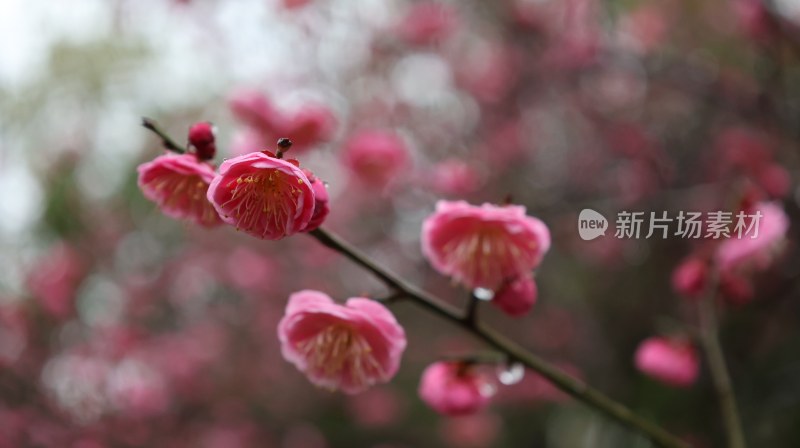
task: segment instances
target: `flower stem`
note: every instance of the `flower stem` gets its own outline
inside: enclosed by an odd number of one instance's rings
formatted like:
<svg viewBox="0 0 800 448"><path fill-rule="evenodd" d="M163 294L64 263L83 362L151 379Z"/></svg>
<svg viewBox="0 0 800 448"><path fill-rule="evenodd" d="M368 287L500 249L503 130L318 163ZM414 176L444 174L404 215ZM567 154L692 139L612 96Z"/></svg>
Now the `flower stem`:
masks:
<svg viewBox="0 0 800 448"><path fill-rule="evenodd" d="M142 117L142 126L151 131L160 137L163 145L167 150L182 154L187 152L186 148L176 143L167 133L162 130L156 121L146 117Z"/></svg>
<svg viewBox="0 0 800 448"><path fill-rule="evenodd" d="M548 380L557 388L612 418L621 424L645 436L658 446L665 448L689 448L686 443L658 426L636 415L628 408L560 370L518 344L481 323L473 320L469 313L464 313L439 299L421 290L375 262L367 256L335 235L321 228L308 233L324 245L336 251L373 274L390 288L417 304L465 329L490 346L507 355L510 361L518 361Z"/></svg>
<svg viewBox="0 0 800 448"><path fill-rule="evenodd" d="M478 309L480 301L475 295L474 293L470 293L469 295L464 319L468 322L474 325L477 321L478 313Z"/></svg>
<svg viewBox="0 0 800 448"><path fill-rule="evenodd" d="M710 294L699 302L698 307L700 322L700 339L707 357L710 374L722 415L724 425L729 448L745 448L745 438L741 427L738 409L732 385L718 336L718 327L715 306L716 285L712 282Z"/></svg>

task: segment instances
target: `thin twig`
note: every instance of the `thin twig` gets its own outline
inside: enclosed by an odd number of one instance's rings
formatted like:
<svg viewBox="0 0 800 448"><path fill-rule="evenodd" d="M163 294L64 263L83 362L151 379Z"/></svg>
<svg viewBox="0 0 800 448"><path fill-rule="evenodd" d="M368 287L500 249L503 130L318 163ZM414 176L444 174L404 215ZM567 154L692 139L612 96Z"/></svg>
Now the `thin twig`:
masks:
<svg viewBox="0 0 800 448"><path fill-rule="evenodd" d="M469 295L464 319L469 322L473 324L477 322L477 316L480 300L472 291Z"/></svg>
<svg viewBox="0 0 800 448"><path fill-rule="evenodd" d="M731 380L728 371L719 339L715 303L717 287L717 282L714 278L709 285L709 294L698 302L698 308L700 323L700 339L706 354L711 378L720 408L729 448L745 448L745 441Z"/></svg>
<svg viewBox="0 0 800 448"><path fill-rule="evenodd" d="M415 303L465 329L490 346L507 355L510 362L518 361L548 380L561 390L614 419L621 424L644 435L657 445L666 448L688 448L687 444L658 426L636 415L628 408L558 369L518 344L481 323L473 321L466 314L437 298L419 289L373 261L367 256L338 237L321 227L309 233L324 245L338 252L370 272L385 283L390 288L396 290Z"/></svg>
<svg viewBox="0 0 800 448"><path fill-rule="evenodd" d="M167 133L162 130L155 120L146 117L142 117L142 126L156 134L161 138L163 146L168 150L181 154L183 154L187 152L186 148L176 143Z"/></svg>

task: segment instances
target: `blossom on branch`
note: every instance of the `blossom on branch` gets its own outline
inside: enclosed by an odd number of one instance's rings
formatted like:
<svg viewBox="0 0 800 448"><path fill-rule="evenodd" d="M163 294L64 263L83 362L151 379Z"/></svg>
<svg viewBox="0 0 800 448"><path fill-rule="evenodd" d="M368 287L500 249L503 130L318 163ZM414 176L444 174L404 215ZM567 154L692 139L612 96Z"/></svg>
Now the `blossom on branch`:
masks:
<svg viewBox="0 0 800 448"><path fill-rule="evenodd" d="M438 362L429 366L423 373L419 388L419 394L422 400L433 409L442 414L451 416L471 414L485 407L496 390L494 386L487 377L476 372L473 367L462 362Z"/></svg>
<svg viewBox="0 0 800 448"><path fill-rule="evenodd" d="M221 165L219 174L214 178L208 190L208 200L213 204L223 221L247 233L262 239L277 240L305 230L312 218L315 207L315 195L313 187L307 176L295 161L281 159L264 152L255 152L227 160Z"/></svg>
<svg viewBox="0 0 800 448"><path fill-rule="evenodd" d="M328 295L318 291L304 290L291 295L284 315L277 328L284 358L291 362L317 386L350 394L360 393L375 384L388 382L397 372L406 344L405 332L390 311L378 302L364 298L351 298L343 305L336 304Z"/></svg>
<svg viewBox="0 0 800 448"><path fill-rule="evenodd" d="M550 246L550 233L545 224L537 218L526 216L524 206L486 204L475 206L462 201L438 201L435 212L424 221L422 231L422 251L437 271L470 288L482 287L497 290L507 281L527 275L538 266Z"/></svg>
<svg viewBox="0 0 800 448"><path fill-rule="evenodd" d="M138 184L145 197L157 204L164 214L173 218L191 221L203 226L210 227L220 225L222 221L206 196L209 186L215 175L213 167L207 163L201 161L193 154L186 154L178 155L166 154L159 157L138 167Z"/></svg>

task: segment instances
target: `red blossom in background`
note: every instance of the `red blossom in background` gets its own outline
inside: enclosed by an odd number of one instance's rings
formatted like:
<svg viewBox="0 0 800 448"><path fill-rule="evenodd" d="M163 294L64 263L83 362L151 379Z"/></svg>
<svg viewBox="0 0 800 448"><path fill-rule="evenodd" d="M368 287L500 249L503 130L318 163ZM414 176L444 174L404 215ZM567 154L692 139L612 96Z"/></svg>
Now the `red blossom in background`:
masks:
<svg viewBox="0 0 800 448"><path fill-rule="evenodd" d="M688 387L695 383L699 374L699 362L698 355L695 349L687 340L672 340L663 338L653 337L642 342L637 349L635 356L636 367L643 373L668 385L676 387Z"/></svg>
<svg viewBox="0 0 800 448"><path fill-rule="evenodd" d="M474 371L473 367L457 362L438 362L429 366L422 374L419 387L419 394L422 400L432 408L442 414L455 416L471 414L485 407L496 389L487 377Z"/></svg>

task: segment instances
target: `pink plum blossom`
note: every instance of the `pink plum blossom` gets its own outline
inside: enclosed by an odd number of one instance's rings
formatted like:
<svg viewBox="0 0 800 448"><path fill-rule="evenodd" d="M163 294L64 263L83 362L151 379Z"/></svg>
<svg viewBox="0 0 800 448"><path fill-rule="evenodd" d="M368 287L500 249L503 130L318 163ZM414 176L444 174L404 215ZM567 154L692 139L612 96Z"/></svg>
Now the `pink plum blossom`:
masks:
<svg viewBox="0 0 800 448"><path fill-rule="evenodd" d="M485 412L445 419L441 419L439 423L439 434L441 439L449 448L487 448L499 446L498 442L504 430L503 420L496 414Z"/></svg>
<svg viewBox="0 0 800 448"><path fill-rule="evenodd" d="M234 153L241 154L244 150L255 151L264 146L273 143L276 139L285 137L292 139L294 152L303 151L332 138L336 130L337 120L332 110L327 105L312 103L305 103L290 112L276 108L268 97L259 91L246 89L241 89L233 93L229 98L229 106L234 116L246 126L245 134L238 136Z"/></svg>
<svg viewBox="0 0 800 448"><path fill-rule="evenodd" d="M422 251L437 271L470 288L482 287L495 290L501 287L506 281L530 274L531 270L537 267L550 246L550 234L546 225L537 218L526 216L525 207L510 205L500 206L486 203L480 206L471 205L463 201L438 201L435 212L424 221L422 231Z"/></svg>
<svg viewBox="0 0 800 448"><path fill-rule="evenodd" d="M247 233L262 239L277 240L304 230L312 218L315 206L315 197L312 185L305 173L291 161L280 159L263 152L256 152L226 160L221 166L219 174L213 180L208 190L208 199L216 209L223 221Z"/></svg>
<svg viewBox="0 0 800 448"><path fill-rule="evenodd" d="M674 270L671 278L673 290L682 295L688 297L696 297L702 294L706 286L708 275L708 263L701 259L692 257L681 262Z"/></svg>
<svg viewBox="0 0 800 448"><path fill-rule="evenodd" d="M406 344L405 332L388 309L379 303L365 298L351 298L343 305L336 304L328 295L318 291L304 290L291 295L284 315L277 328L284 358L291 362L317 386L352 394L361 392L375 384L388 382L397 372Z"/></svg>
<svg viewBox="0 0 800 448"><path fill-rule="evenodd" d="M423 2L413 4L399 24L397 30L398 36L408 44L418 46L430 45L443 40L452 35L456 29L458 24L457 12L453 7L440 3Z"/></svg>
<svg viewBox="0 0 800 448"><path fill-rule="evenodd" d="M215 175L213 167L207 163L199 161L194 154L173 155L167 154L159 157L138 167L138 184L145 197L158 204L163 213L173 218L187 220L208 227L216 226L223 223L206 196L209 186Z"/></svg>
<svg viewBox="0 0 800 448"><path fill-rule="evenodd" d="M76 291L85 275L86 267L82 258L75 247L65 242L61 242L52 246L41 259L32 266L27 275L26 283L29 290L46 313L57 318L67 318L73 311Z"/></svg>
<svg viewBox="0 0 800 448"><path fill-rule="evenodd" d="M758 212L762 215L758 223L758 232L755 236L755 226L750 234L738 238L734 235L721 243L716 252L716 259L721 270L726 271L746 270L751 268L764 269L769 265L783 245L789 225L789 219L782 207L776 202L763 202L756 205L747 215L752 215Z"/></svg>
<svg viewBox="0 0 800 448"><path fill-rule="evenodd" d="M430 174L430 183L434 190L444 195L457 196L469 194L474 192L480 187L483 182L483 178L473 166L463 160L452 158L439 163L435 166Z"/></svg>
<svg viewBox="0 0 800 448"><path fill-rule="evenodd" d="M319 104L306 104L291 113L282 113L277 120L274 138L287 137L293 141L292 151L297 152L309 149L313 146L326 141L333 137L337 123L334 113L327 107Z"/></svg>
<svg viewBox="0 0 800 448"><path fill-rule="evenodd" d="M537 287L533 278L529 275L515 279L505 284L494 296L491 303L509 315L514 317L518 317L527 314L535 303L537 298Z"/></svg>
<svg viewBox="0 0 800 448"><path fill-rule="evenodd" d="M376 187L384 187L394 179L405 167L409 160L408 151L404 142L398 135L393 132L380 130L362 131L351 136L344 145L343 160L345 165L357 179L365 184Z"/></svg>
<svg viewBox="0 0 800 448"><path fill-rule="evenodd" d="M637 349L635 356L635 363L638 370L651 377L668 385L676 387L687 387L692 385L697 379L699 372L699 360L695 349L688 341L680 340L674 340L658 337L652 337L642 342Z"/></svg>
<svg viewBox="0 0 800 448"><path fill-rule="evenodd" d="M325 183L320 179L315 176L309 171L305 170L306 175L311 183L315 198L314 211L311 219L308 224L304 229L305 232L311 231L319 227L323 223L329 212L329 195Z"/></svg>
<svg viewBox="0 0 800 448"><path fill-rule="evenodd" d="M437 362L427 367L422 375L418 391L421 399L433 409L442 414L452 416L472 414L486 406L494 392L494 386L487 377L475 371L472 366L461 362Z"/></svg>
<svg viewBox="0 0 800 448"><path fill-rule="evenodd" d="M240 89L233 92L228 99L228 105L235 117L242 122L252 128L260 130L274 128L277 115L277 113L270 101L264 94L256 90L248 89Z"/></svg>

